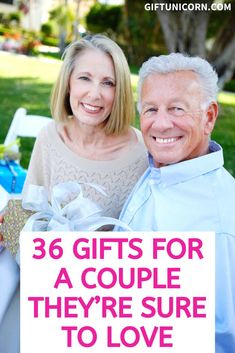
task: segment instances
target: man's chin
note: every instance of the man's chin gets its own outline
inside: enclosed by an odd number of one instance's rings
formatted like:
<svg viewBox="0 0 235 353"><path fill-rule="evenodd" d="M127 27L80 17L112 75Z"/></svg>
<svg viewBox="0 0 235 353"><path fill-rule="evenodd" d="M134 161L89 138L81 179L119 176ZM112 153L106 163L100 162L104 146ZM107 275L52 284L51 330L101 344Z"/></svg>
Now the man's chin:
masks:
<svg viewBox="0 0 235 353"><path fill-rule="evenodd" d="M156 158L156 159L153 157L155 167L160 168L160 167L164 167L170 165L172 165L178 163L182 161L182 159L178 158L180 159L168 158L165 159L161 158L163 159Z"/></svg>

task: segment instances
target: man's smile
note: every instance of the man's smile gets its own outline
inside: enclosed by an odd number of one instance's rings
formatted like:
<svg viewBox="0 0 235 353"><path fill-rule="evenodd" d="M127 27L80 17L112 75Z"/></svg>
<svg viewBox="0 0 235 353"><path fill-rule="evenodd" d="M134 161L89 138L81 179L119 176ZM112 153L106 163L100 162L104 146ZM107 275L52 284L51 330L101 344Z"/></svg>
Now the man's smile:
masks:
<svg viewBox="0 0 235 353"><path fill-rule="evenodd" d="M166 144L173 143L177 141L182 138L181 136L177 137L170 137L164 138L152 136L155 141L160 144Z"/></svg>

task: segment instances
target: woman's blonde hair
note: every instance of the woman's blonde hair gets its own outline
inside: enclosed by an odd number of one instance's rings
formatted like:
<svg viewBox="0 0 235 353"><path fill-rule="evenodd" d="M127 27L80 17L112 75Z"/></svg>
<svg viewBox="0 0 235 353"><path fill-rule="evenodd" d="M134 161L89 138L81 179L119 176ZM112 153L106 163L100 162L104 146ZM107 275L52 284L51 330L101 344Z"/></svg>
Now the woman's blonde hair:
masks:
<svg viewBox="0 0 235 353"><path fill-rule="evenodd" d="M69 83L71 74L74 69L76 60L83 51L89 49L98 49L111 57L114 66L116 83L115 95L111 113L105 124L104 129L107 135L121 133L127 130L131 123L134 116L134 105L130 77L130 70L125 56L122 50L114 41L103 35L97 34L99 35L89 35L78 41L72 43L67 47L63 56L63 63L58 77L51 94L51 113L55 120L59 122L66 122L72 114L69 98Z"/></svg>

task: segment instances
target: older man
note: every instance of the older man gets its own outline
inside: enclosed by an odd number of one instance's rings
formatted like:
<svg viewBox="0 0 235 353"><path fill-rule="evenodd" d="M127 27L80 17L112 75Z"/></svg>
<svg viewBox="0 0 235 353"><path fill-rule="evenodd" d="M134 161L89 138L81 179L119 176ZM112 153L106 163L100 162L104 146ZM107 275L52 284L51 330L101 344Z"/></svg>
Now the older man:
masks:
<svg viewBox="0 0 235 353"><path fill-rule="evenodd" d="M217 75L208 62L200 58L191 58L178 53L165 56L153 57L144 63L140 71L139 92L139 108L141 119L141 127L145 143L149 152L149 167L137 184L125 205L121 214L120 218L134 230L155 231L216 231L216 353L235 353L235 218L234 214L235 206L235 180L223 167L223 154L222 149L216 142L210 141L210 135L214 127L218 113L218 106L216 101L217 89Z"/></svg>

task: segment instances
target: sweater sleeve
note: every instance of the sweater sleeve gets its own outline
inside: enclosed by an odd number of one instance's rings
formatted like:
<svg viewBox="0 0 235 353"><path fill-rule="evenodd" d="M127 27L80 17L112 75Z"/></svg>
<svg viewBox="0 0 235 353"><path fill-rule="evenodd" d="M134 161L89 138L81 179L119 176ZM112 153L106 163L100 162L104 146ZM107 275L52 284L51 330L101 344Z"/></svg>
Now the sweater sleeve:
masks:
<svg viewBox="0 0 235 353"><path fill-rule="evenodd" d="M48 135L47 130L47 126L41 130L35 142L30 161L26 179L24 186L23 193L26 191L29 184L42 185L48 188L48 172L47 168L49 168L49 164L48 162L50 157L50 153L49 148L47 136Z"/></svg>

